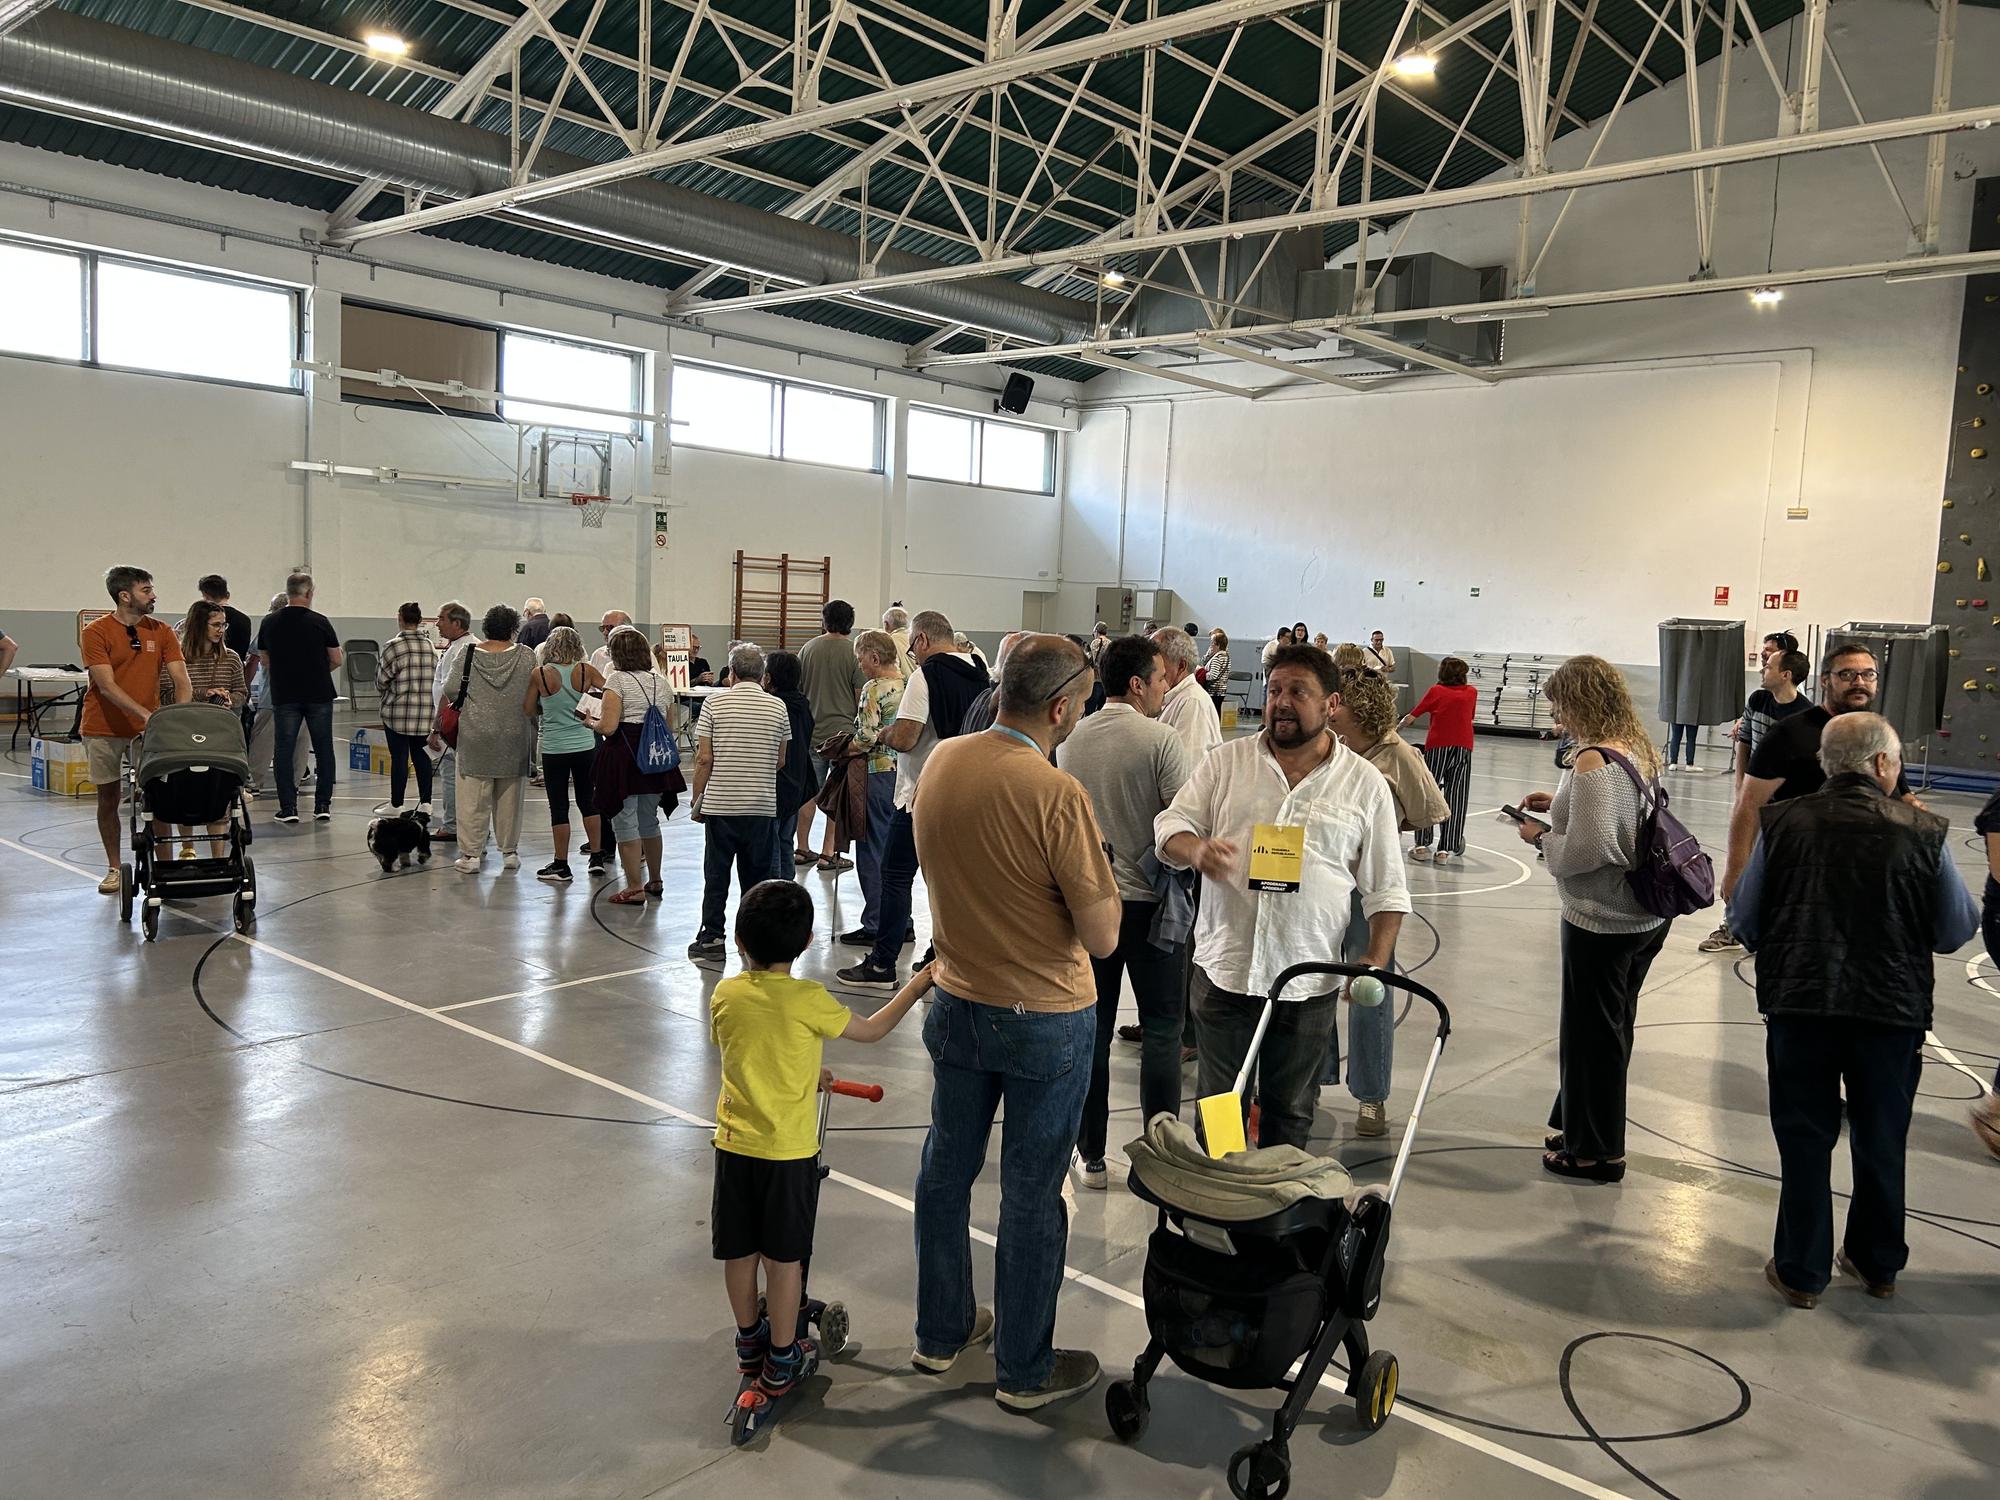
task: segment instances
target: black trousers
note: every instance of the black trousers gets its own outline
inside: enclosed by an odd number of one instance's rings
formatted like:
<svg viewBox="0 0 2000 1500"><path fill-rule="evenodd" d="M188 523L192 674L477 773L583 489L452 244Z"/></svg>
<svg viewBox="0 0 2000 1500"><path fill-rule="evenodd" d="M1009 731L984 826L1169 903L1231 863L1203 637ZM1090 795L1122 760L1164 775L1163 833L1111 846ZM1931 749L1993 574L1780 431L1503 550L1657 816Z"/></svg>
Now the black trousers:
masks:
<svg viewBox="0 0 2000 1500"><path fill-rule="evenodd" d="M1088 1163L1104 1159L1109 1126L1109 1060L1125 974L1130 974L1142 1030L1140 1085L1141 1129L1158 1113L1179 1114L1181 1099L1181 1041L1185 992L1183 987L1185 943L1169 951L1155 947L1148 936L1158 906L1152 901L1123 900L1118 948L1108 958L1091 958L1097 998L1097 1019L1090 1081L1077 1140L1079 1155Z"/></svg>
<svg viewBox="0 0 2000 1500"><path fill-rule="evenodd" d="M1300 1000L1278 1002L1261 1046L1244 1101L1245 1113L1253 1096L1261 1109L1255 1146L1288 1144L1306 1149L1315 1114L1319 1081L1335 1028L1339 993L1334 991ZM1247 1055L1266 997L1221 991L1197 966L1196 1020L1199 1034L1199 1098L1229 1092Z"/></svg>
<svg viewBox="0 0 2000 1500"><path fill-rule="evenodd" d="M1615 1159L1624 1155L1628 1067L1633 1047L1637 1002L1650 965L1664 944L1671 921L1637 934L1599 934L1565 921L1561 925L1562 986L1559 1031L1559 1089L1549 1117L1549 1128L1563 1132L1565 1149L1583 1160Z"/></svg>
<svg viewBox="0 0 2000 1500"><path fill-rule="evenodd" d="M384 729L391 758L391 804L399 809L403 804L411 765L415 766L420 804L429 805L432 795L432 764L427 751L427 737L403 734L393 729Z"/></svg>
<svg viewBox="0 0 2000 1500"><path fill-rule="evenodd" d="M1872 1283L1892 1283L1909 1258L1904 1235L1906 1141L1921 1070L1922 1031L1850 1020L1776 1016L1767 1018L1766 1052L1771 1122L1781 1161L1782 1180L1773 1255L1783 1283L1800 1292L1820 1292L1830 1280L1833 1254L1831 1158L1841 1130L1843 1083L1854 1188L1842 1244L1854 1266Z"/></svg>

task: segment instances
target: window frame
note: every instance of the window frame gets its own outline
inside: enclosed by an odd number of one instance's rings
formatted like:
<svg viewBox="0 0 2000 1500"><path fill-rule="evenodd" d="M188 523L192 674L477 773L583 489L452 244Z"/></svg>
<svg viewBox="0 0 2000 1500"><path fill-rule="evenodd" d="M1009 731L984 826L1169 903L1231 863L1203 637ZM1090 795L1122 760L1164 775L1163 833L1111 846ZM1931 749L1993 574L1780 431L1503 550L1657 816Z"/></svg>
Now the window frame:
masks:
<svg viewBox="0 0 2000 1500"><path fill-rule="evenodd" d="M149 272L248 288L285 297L290 304L288 365L300 359L304 334L304 308L299 289L286 283L214 271L124 253L0 233L0 244L76 258L80 265L78 314L83 355L79 358L0 348L0 358L18 359L65 366L188 381L237 389L304 395L300 372L293 368L285 385L251 381L144 366L109 362L99 358L101 304L98 292L99 267L105 262Z"/></svg>
<svg viewBox="0 0 2000 1500"><path fill-rule="evenodd" d="M509 400L530 406L542 404L536 397L512 396L506 391L509 338L516 337L542 343L562 345L594 353L619 357L626 361L630 374L627 411L642 411L643 357L634 351L564 335L506 326L495 326L494 331L498 335L497 386L501 398L494 415L503 422L559 428L560 424L554 421L526 423L506 416L504 408ZM638 438L645 424L637 420L627 421L623 430L579 426L568 430L604 432L613 437ZM580 419L588 413L574 413Z"/></svg>
<svg viewBox="0 0 2000 1500"><path fill-rule="evenodd" d="M1014 422L960 409L912 401L907 404L912 413L919 410L965 421L972 425L971 480L963 480L922 474L910 468L908 477L931 483L992 490L1007 493L1053 496L1057 493L1058 430L1026 422ZM1044 478L1042 487L1033 489L984 481L984 439L987 426L1002 427L1039 434L1044 440Z"/></svg>
<svg viewBox="0 0 2000 1500"><path fill-rule="evenodd" d="M886 475L887 469L888 398L817 381L799 380L756 369L676 356L672 357L668 412L671 419L673 384L683 368L761 382L772 388L766 452L704 444L673 433L670 440L673 447L856 474ZM868 403L874 415L871 464L864 467L811 458L790 457L783 452L786 391L795 388Z"/></svg>

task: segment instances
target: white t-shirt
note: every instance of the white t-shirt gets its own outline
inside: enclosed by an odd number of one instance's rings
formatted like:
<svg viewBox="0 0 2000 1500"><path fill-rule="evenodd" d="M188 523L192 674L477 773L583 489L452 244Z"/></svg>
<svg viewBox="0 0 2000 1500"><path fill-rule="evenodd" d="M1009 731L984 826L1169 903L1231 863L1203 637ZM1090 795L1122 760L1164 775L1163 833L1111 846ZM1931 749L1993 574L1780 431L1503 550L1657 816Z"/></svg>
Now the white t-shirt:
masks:
<svg viewBox="0 0 2000 1500"><path fill-rule="evenodd" d="M905 811L912 805L925 761L939 740L930 718L928 681L920 667L908 678L897 715L897 722L914 721L921 725L917 741L911 749L898 754L893 807ZM967 653L949 653L969 665L974 661Z"/></svg>
<svg viewBox="0 0 2000 1500"><path fill-rule="evenodd" d="M440 707L456 695L463 667L463 652L475 644L475 637L469 633L449 643L439 661L433 688L434 707Z"/></svg>

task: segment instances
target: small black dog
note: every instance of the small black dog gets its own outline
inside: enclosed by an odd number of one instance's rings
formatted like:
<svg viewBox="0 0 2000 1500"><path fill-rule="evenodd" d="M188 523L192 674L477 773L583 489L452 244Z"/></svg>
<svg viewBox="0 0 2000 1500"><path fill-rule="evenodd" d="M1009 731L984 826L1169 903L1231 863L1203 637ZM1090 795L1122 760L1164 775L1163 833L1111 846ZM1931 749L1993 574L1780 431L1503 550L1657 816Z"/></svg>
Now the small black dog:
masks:
<svg viewBox="0 0 2000 1500"><path fill-rule="evenodd" d="M414 856L425 863L431 858L430 816L420 811L410 812L374 818L367 827L367 846L386 872L392 872L400 861L401 867L408 868Z"/></svg>

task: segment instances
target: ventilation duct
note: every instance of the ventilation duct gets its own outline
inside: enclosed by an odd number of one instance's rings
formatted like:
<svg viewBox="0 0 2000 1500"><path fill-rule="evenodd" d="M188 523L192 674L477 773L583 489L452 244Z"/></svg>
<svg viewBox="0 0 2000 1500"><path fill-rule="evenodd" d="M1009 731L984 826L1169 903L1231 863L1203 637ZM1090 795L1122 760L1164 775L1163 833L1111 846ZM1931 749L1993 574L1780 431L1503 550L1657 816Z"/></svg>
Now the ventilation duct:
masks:
<svg viewBox="0 0 2000 1500"><path fill-rule="evenodd" d="M49 10L0 39L0 98L34 109L81 115L125 128L349 178L380 178L392 186L450 199L468 198L510 186L508 140L494 132L58 10ZM717 262L756 276L810 285L852 279L858 259L857 240L844 234L650 179L637 178L515 206L517 216L695 260ZM885 308L1045 343L1075 343L1094 336L1089 304L1001 277L889 288L875 301ZM876 268L883 276L933 269L940 263L886 249L876 254ZM591 162L545 149L535 162L536 181L592 166Z"/></svg>
<svg viewBox="0 0 2000 1500"><path fill-rule="evenodd" d="M1496 300L1506 296L1506 276L1500 268L1474 269L1429 252L1391 259L1384 276L1379 260L1369 265L1370 285L1380 276L1367 309L1378 314ZM1431 319L1381 324L1376 331L1401 343L1471 363L1499 363L1503 347L1499 323L1467 324ZM1341 316L1355 310L1356 267L1349 265L1307 272L1299 278L1298 318L1305 319ZM1394 364L1394 356L1356 347L1356 358Z"/></svg>

